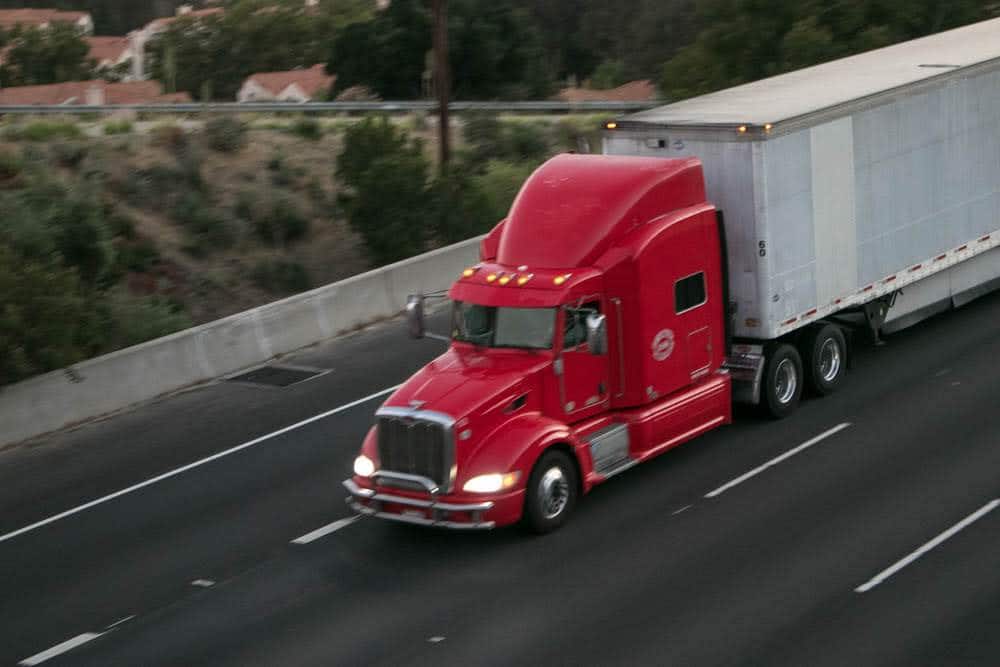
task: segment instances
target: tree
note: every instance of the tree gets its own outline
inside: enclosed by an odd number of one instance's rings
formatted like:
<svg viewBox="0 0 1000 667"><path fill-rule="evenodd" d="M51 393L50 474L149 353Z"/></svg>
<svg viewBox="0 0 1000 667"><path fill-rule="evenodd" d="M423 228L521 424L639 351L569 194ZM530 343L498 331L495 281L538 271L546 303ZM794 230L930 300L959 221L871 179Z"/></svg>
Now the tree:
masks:
<svg viewBox="0 0 1000 667"><path fill-rule="evenodd" d="M364 239L372 260L381 265L422 252L430 239L434 223L433 196L428 184L430 164L423 154L422 145L410 139L406 132L396 127L387 118L368 118L345 131L344 147L336 162L336 177L350 189L338 197L339 204L346 213L350 224Z"/></svg>
<svg viewBox="0 0 1000 667"><path fill-rule="evenodd" d="M694 42L681 50L664 66L660 82L662 90L671 98L682 98L812 65L843 56L948 29L986 18L992 10L990 4L981 0L902 0L833 0L829 2L784 0L764 4L758 0L710 0L699 7L698 22L704 27Z"/></svg>
<svg viewBox="0 0 1000 667"><path fill-rule="evenodd" d="M88 59L89 46L76 27L65 23L55 23L45 29L32 28L16 31L11 38L3 69L3 78L0 85L7 86L40 85L93 78L94 63Z"/></svg>
<svg viewBox="0 0 1000 667"><path fill-rule="evenodd" d="M327 70L337 74L335 92L359 85L367 86L384 98L399 99L421 98L423 90L423 75L426 68L426 54L431 50L431 27L430 18L421 0L394 0L387 9L380 12L371 20L346 26L335 39Z"/></svg>

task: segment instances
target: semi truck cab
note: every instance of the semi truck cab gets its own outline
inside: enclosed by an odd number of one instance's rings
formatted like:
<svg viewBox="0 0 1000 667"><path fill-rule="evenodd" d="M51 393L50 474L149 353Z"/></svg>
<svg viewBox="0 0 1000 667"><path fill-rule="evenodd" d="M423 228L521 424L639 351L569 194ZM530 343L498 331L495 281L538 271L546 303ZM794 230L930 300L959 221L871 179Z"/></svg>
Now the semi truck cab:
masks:
<svg viewBox="0 0 1000 667"><path fill-rule="evenodd" d="M376 424L365 439L351 479L345 481L351 506L362 513L403 522L459 528L490 528L523 520L539 533L562 525L580 494L625 469L731 420L731 381L723 365L727 338L722 227L715 208L706 199L699 160L561 155L544 164L527 180L506 218L481 242L480 262L466 269L448 292L452 303L450 349L407 381L376 413ZM415 298L409 306L415 332L422 332L422 302Z"/></svg>

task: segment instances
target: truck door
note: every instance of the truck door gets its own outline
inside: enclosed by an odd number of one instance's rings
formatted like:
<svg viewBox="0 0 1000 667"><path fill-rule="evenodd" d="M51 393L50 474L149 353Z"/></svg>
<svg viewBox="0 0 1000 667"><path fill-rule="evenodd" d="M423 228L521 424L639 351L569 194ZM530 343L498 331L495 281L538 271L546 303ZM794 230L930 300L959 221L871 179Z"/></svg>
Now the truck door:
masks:
<svg viewBox="0 0 1000 667"><path fill-rule="evenodd" d="M706 306L707 296L704 270L680 278L674 285L674 303L677 320L677 331L685 332L687 340L682 342L685 352L684 359L690 380L694 381L709 373L712 356L712 344L710 313Z"/></svg>
<svg viewBox="0 0 1000 667"><path fill-rule="evenodd" d="M593 313L601 313L600 300L590 300L577 307L563 307L562 312L563 331L561 353L562 373L560 377L560 397L567 420L571 422L590 416L606 409L609 400L608 359L607 353L600 355L592 354L587 344L586 317Z"/></svg>

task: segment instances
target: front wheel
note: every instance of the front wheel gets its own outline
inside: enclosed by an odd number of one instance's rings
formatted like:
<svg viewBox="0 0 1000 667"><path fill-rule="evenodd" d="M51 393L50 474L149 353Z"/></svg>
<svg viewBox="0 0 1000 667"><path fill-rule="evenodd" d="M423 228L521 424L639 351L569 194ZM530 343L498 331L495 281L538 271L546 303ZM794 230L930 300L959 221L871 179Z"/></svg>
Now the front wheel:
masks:
<svg viewBox="0 0 1000 667"><path fill-rule="evenodd" d="M800 355L793 346L786 344L778 344L768 354L761 391L763 395L761 403L769 416L778 419L788 416L797 408L802 394L803 376L803 366Z"/></svg>
<svg viewBox="0 0 1000 667"><path fill-rule="evenodd" d="M575 505L578 494L578 484L576 468L568 456L561 451L549 451L542 456L532 471L528 483L524 512L524 521L528 528L538 534L548 533L560 527L567 520Z"/></svg>

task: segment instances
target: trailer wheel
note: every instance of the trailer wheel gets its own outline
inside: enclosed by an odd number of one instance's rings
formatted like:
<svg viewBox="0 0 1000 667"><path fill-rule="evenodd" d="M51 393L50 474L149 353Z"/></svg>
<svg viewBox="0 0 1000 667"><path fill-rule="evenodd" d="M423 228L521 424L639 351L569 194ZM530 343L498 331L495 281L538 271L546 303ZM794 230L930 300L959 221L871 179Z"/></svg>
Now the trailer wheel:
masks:
<svg viewBox="0 0 1000 667"><path fill-rule="evenodd" d="M803 338L800 346L808 383L811 390L821 396L831 394L839 388L846 376L847 349L844 335L840 328L832 324L823 324L810 329Z"/></svg>
<svg viewBox="0 0 1000 667"><path fill-rule="evenodd" d="M800 356L794 347L788 344L778 344L771 350L765 367L762 405L768 415L776 419L784 418L793 412L798 406L802 394L803 376L803 364Z"/></svg>
<svg viewBox="0 0 1000 667"><path fill-rule="evenodd" d="M537 534L545 534L557 529L567 520L575 505L578 493L578 483L576 469L573 463L565 453L558 451L549 451L543 455L535 466L529 478L524 511L524 520L527 527Z"/></svg>

